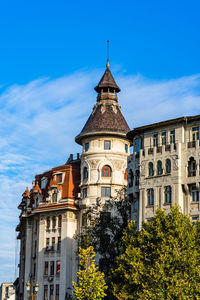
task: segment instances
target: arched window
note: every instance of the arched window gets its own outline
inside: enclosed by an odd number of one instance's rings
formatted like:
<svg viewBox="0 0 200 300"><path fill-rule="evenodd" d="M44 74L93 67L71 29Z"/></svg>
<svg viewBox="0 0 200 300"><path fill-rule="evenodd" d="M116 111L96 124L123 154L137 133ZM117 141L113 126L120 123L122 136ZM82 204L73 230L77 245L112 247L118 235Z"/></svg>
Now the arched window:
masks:
<svg viewBox="0 0 200 300"><path fill-rule="evenodd" d="M128 179L128 175L127 170L126 168L124 174L124 179L127 180Z"/></svg>
<svg viewBox="0 0 200 300"><path fill-rule="evenodd" d="M170 159L166 159L166 173L171 173L171 160Z"/></svg>
<svg viewBox="0 0 200 300"><path fill-rule="evenodd" d="M163 171L162 166L162 162L159 160L157 163L157 175L162 175Z"/></svg>
<svg viewBox="0 0 200 300"><path fill-rule="evenodd" d="M53 203L57 203L57 194L55 190L52 195L52 201Z"/></svg>
<svg viewBox="0 0 200 300"><path fill-rule="evenodd" d="M154 176L154 167L152 162L151 161L148 165L148 170L149 176Z"/></svg>
<svg viewBox="0 0 200 300"><path fill-rule="evenodd" d="M191 157L189 160L188 165L188 177L196 176L196 162L194 158L195 157Z"/></svg>
<svg viewBox="0 0 200 300"><path fill-rule="evenodd" d="M83 179L88 179L88 171L87 167L84 167L83 172Z"/></svg>
<svg viewBox="0 0 200 300"><path fill-rule="evenodd" d="M104 177L111 177L112 175L112 170L110 166L106 165L104 166L103 167L101 172L101 176Z"/></svg>
<svg viewBox="0 0 200 300"><path fill-rule="evenodd" d="M172 201L172 190L171 186L165 186L165 203L169 203L169 205Z"/></svg>

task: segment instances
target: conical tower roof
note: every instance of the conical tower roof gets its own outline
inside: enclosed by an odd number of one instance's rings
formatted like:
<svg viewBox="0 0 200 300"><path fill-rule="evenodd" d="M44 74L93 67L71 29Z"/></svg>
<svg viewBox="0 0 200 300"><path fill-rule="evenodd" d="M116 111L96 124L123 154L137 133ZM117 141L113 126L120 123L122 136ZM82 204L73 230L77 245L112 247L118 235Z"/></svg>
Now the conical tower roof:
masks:
<svg viewBox="0 0 200 300"><path fill-rule="evenodd" d="M78 136L76 136L75 140L78 144L82 145L82 138L93 135L114 135L126 137L126 135L130 130L130 129L125 119L122 114L120 106L118 104L117 94L120 90L113 77L109 68L109 63L107 63L107 67L99 83L95 88L95 90L98 94L97 98L97 102L94 106L93 110L81 132Z"/></svg>

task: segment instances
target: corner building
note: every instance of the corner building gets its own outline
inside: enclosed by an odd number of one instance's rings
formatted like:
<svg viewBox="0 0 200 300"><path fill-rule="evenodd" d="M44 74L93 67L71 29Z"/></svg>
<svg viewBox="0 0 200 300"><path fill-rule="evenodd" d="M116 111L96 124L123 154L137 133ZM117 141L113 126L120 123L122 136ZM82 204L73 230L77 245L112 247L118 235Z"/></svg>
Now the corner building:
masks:
<svg viewBox="0 0 200 300"><path fill-rule="evenodd" d="M74 159L71 154L67 163L36 176L30 191L26 188L19 206L21 213L19 217L19 223L16 229L19 233L20 247L19 276L17 291L17 299L27 299L26 283L30 281L32 293L35 283L39 284L38 300L59 300L70 299L72 292L72 281L76 281L76 275L78 268L78 261L76 255L76 242L73 237L81 232L82 224L82 215L87 207L97 203L103 205L107 199L115 196L116 191L127 185L127 159L130 154L129 150L130 142L126 135L130 130L122 114L118 101L117 95L120 90L113 77L107 61L106 71L95 89L97 93L97 101L89 118L79 135L76 136L75 141L82 146L82 154Z"/></svg>
<svg viewBox="0 0 200 300"><path fill-rule="evenodd" d="M183 117L152 124L136 128L128 133L128 137L133 144L134 150L128 161L128 184L127 191L129 196L133 201L132 217L136 222L138 228L141 228L143 222L150 222L155 213L157 207L165 209L168 213L172 205L178 205L184 214L190 216L193 223L199 220L200 212L200 200L199 196L200 186L200 144L199 140L200 128L200 116Z"/></svg>

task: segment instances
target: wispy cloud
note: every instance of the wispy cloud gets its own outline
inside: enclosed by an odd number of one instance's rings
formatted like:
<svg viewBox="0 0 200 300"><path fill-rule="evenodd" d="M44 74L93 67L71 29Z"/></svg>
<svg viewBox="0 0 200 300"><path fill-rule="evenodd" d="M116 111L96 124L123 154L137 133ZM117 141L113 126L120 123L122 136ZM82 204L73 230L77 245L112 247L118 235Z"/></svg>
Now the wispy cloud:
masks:
<svg viewBox="0 0 200 300"><path fill-rule="evenodd" d="M30 186L35 174L60 164L65 163L70 153L82 151L80 147L74 143L74 137L79 133L91 112L96 96L93 88L100 78L102 71L95 70L91 72L81 71L57 79L43 78L35 80L24 85L13 85L1 91L0 98L0 210L1 215L0 222L0 234L1 238L0 249L0 262L1 266L0 281L14 280L15 227L18 221L18 214L17 207L21 199L21 195L26 186ZM121 74L119 68L117 68L116 80L122 91L119 95L119 101L130 128L150 123L185 115L200 114L200 75L191 76L168 80L156 81L150 80L140 75L133 76Z"/></svg>

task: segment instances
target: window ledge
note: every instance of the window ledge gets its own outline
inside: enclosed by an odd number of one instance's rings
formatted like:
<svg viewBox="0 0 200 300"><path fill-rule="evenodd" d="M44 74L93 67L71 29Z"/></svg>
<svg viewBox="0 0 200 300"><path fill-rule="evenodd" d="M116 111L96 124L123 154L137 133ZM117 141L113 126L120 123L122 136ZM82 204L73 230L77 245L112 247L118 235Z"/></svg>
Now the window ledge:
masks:
<svg viewBox="0 0 200 300"><path fill-rule="evenodd" d="M158 178L164 176L168 176L172 174L170 173L166 173L164 174L159 175L149 176L145 177L145 179L149 179Z"/></svg>
<svg viewBox="0 0 200 300"><path fill-rule="evenodd" d="M154 204L150 205L147 205L146 208L153 208L154 206Z"/></svg>
<svg viewBox="0 0 200 300"><path fill-rule="evenodd" d="M164 204L163 202L163 206L173 205L172 204L172 203L165 202Z"/></svg>

